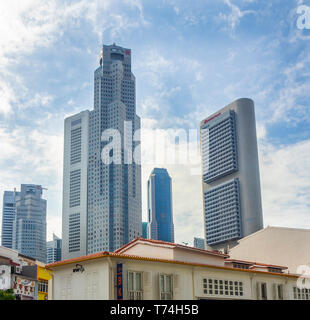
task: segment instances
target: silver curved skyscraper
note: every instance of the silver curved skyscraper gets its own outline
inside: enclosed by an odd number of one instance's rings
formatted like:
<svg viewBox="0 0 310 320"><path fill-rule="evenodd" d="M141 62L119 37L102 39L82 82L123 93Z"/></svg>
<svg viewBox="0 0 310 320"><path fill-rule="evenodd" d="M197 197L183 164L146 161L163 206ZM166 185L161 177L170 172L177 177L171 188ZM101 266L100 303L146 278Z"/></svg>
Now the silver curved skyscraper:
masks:
<svg viewBox="0 0 310 320"><path fill-rule="evenodd" d="M219 249L234 245L238 239L245 237L263 228L263 223L259 167L254 104L251 99L243 98L235 101L220 110L204 120L200 123L203 178L204 215L206 244Z"/></svg>

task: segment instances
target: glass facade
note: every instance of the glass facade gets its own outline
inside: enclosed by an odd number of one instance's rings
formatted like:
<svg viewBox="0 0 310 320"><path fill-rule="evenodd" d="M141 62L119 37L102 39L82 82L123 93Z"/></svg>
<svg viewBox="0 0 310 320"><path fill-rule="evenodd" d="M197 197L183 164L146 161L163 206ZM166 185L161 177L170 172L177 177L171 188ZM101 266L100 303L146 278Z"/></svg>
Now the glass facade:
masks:
<svg viewBox="0 0 310 320"><path fill-rule="evenodd" d="M131 50L113 45L111 46L103 46L101 65L94 73L94 110L90 112L89 137L88 188L87 198L88 202L88 228L87 232L88 254L104 250L113 251L141 235L141 223L142 219L141 204L141 166L131 161L126 161L138 143L134 141L131 147L125 148L125 142L126 138L133 141L133 136L136 130L140 129L140 118L136 115L135 78L131 70ZM107 165L101 159L102 151L110 142L101 140L102 133L108 129L117 130L121 135L120 164L114 163ZM130 123L129 132L124 130L125 122Z"/></svg>
<svg viewBox="0 0 310 320"><path fill-rule="evenodd" d="M140 155L135 148L141 143L133 139L134 135L140 128L140 119L136 113L135 78L131 70L131 50L114 45L108 46L104 45L100 59L100 66L94 71L94 109L90 111L84 111L65 120L64 190L63 209L63 258L69 258L102 251L108 251L112 252L142 234L141 181L141 174ZM107 148L112 163L108 164L103 161L102 156ZM116 132L119 138L118 142L111 136L111 132ZM135 162L131 158L135 151ZM115 148L111 147L112 142L116 144ZM103 138L107 134L107 139Z"/></svg>
<svg viewBox="0 0 310 320"><path fill-rule="evenodd" d="M204 193L204 204L205 216L206 238L207 244L211 246L223 242L240 238L242 234L241 222L240 188L238 179L227 179L228 176L238 171L238 157L236 127L236 113L232 110L228 110L222 113L218 113L209 120L208 119L201 125L201 139L203 170L203 179L204 183L210 186ZM223 183L222 178L226 178Z"/></svg>
<svg viewBox="0 0 310 320"><path fill-rule="evenodd" d="M142 238L147 239L148 237L148 223L146 222L142 222Z"/></svg>
<svg viewBox="0 0 310 320"><path fill-rule="evenodd" d="M205 249L205 240L202 238L196 238L195 236L194 241L194 247L197 248L201 249Z"/></svg>
<svg viewBox="0 0 310 320"><path fill-rule="evenodd" d="M1 245L5 247L10 248L12 249L13 245L13 223L15 216L15 198L18 193L16 192L10 191L6 191L4 192L3 201L2 222L2 224Z"/></svg>
<svg viewBox="0 0 310 320"><path fill-rule="evenodd" d="M17 197L16 195L16 203L15 216L13 224L13 249L17 250L20 253L38 260L42 262L46 262L46 200L42 199L42 187L38 185L21 185L21 191Z"/></svg>
<svg viewBox="0 0 310 320"><path fill-rule="evenodd" d="M235 112L232 110L224 113L202 127L202 143L203 165L203 176L204 182L209 183L222 177L237 171L238 169L237 145L236 138L236 129Z"/></svg>
<svg viewBox="0 0 310 320"><path fill-rule="evenodd" d="M168 242L174 242L174 226L173 222L172 201L172 188L171 179L166 169L155 168L152 172L148 181L148 217L150 233L150 237L151 239L167 241Z"/></svg>
<svg viewBox="0 0 310 320"><path fill-rule="evenodd" d="M52 241L48 241L46 247L47 245L47 261L46 261L49 265L49 263L53 263L61 260L61 254L62 240L55 235L53 233L53 239Z"/></svg>
<svg viewBox="0 0 310 320"><path fill-rule="evenodd" d="M237 239L241 237L241 227L240 204L240 192L238 179L234 179L230 181L211 189L204 194L205 199L205 209L206 229L207 241L209 245L211 245L233 239Z"/></svg>

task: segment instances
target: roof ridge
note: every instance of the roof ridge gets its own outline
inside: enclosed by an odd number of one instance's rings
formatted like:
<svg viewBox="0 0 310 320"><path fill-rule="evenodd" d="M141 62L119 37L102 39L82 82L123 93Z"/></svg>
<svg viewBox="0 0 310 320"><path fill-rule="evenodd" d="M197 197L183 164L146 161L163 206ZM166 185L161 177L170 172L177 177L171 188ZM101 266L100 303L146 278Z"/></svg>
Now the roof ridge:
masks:
<svg viewBox="0 0 310 320"><path fill-rule="evenodd" d="M229 257L229 255L228 255L216 250L209 250L197 248L189 246L187 246L176 243L169 242L161 240L151 239L147 239L140 237L138 237L113 252L118 253L120 252L127 247L136 242L140 240L141 241L143 241L153 243L168 245L185 249L198 251L202 253L207 253L216 255L224 257Z"/></svg>

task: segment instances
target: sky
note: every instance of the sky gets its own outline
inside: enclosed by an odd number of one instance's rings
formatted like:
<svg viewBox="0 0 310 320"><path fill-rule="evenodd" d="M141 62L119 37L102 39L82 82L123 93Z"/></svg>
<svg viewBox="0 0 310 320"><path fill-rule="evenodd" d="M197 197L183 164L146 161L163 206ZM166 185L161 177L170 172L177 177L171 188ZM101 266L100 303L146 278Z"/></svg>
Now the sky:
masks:
<svg viewBox="0 0 310 320"><path fill-rule="evenodd" d="M93 73L100 63L98 59L102 44L115 44L132 49L132 70L136 78L137 112L142 119L142 128L147 129L198 129L200 121L236 99L246 97L253 99L255 104L263 207L264 225L300 228L310 228L310 80L310 30L297 28L297 8L302 5L310 6L310 1L292 0L125 0L11 0L0 3L0 208L4 190L19 189L22 183L39 184L48 189L43 193L47 203L47 238L51 241L53 232L61 237L63 141L64 118L84 110L93 108ZM173 182L173 208L176 242L192 242L194 236L203 238L202 184L200 174L192 174L191 165L167 165L159 161L142 167L143 218L146 219L146 182L153 167L167 167ZM152 139L147 135L142 138L143 157L147 156Z"/></svg>

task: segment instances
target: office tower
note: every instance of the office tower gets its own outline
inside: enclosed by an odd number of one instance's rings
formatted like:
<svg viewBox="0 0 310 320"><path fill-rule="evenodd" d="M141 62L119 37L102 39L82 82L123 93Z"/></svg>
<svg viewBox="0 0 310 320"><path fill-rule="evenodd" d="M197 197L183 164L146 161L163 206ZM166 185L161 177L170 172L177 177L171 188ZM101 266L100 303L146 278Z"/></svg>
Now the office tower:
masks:
<svg viewBox="0 0 310 320"><path fill-rule="evenodd" d="M41 185L21 184L21 192L16 197L15 212L15 216L13 224L13 249L17 250L20 253L38 260L42 262L46 262L46 200L42 199L42 189Z"/></svg>
<svg viewBox="0 0 310 320"><path fill-rule="evenodd" d="M194 237L194 247L196 248L205 249L205 240L202 238L198 238Z"/></svg>
<svg viewBox="0 0 310 320"><path fill-rule="evenodd" d="M147 239L148 237L148 223L146 222L142 222L142 238Z"/></svg>
<svg viewBox="0 0 310 320"><path fill-rule="evenodd" d="M46 245L47 253L47 261L46 261L49 265L49 263L53 263L61 260L61 254L62 240L54 234L53 235L53 239L52 241L48 241Z"/></svg>
<svg viewBox="0 0 310 320"><path fill-rule="evenodd" d="M173 222L172 199L172 187L171 178L169 175L167 170L163 168L154 168L149 178L147 186L148 188L148 211L149 233L150 238L156 240L161 240L170 242L174 242L174 226Z"/></svg>
<svg viewBox="0 0 310 320"><path fill-rule="evenodd" d="M104 46L100 56L100 64L94 74L94 109L90 111L85 111L68 118L65 121L64 154L62 246L62 258L71 258L104 250L113 251L137 237L141 235L141 223L142 219L141 204L141 176L140 153L136 148L139 144L138 137L134 135L140 127L140 118L136 115L135 88L135 78L131 70L131 50L114 45ZM102 160L102 155L111 143L105 136L107 130L119 133L120 151L110 149L109 156L119 160L108 164ZM135 161L131 161L134 154ZM112 141L117 142L113 136Z"/></svg>
<svg viewBox="0 0 310 320"><path fill-rule="evenodd" d="M207 245L220 249L235 245L236 241L263 228L259 167L254 104L252 100L243 98L235 101L204 120L200 123L203 176L203 186L205 234Z"/></svg>
<svg viewBox="0 0 310 320"><path fill-rule="evenodd" d="M15 191L5 191L3 197L3 203L2 220L2 224L1 245L3 246L12 249L13 245L13 223L15 215L15 197L19 194Z"/></svg>

